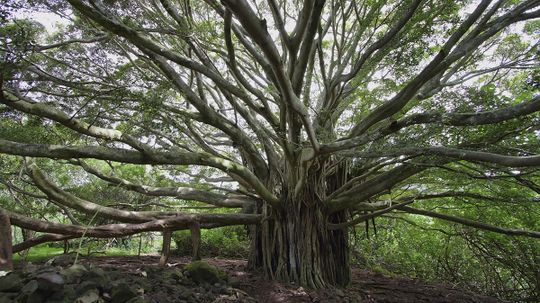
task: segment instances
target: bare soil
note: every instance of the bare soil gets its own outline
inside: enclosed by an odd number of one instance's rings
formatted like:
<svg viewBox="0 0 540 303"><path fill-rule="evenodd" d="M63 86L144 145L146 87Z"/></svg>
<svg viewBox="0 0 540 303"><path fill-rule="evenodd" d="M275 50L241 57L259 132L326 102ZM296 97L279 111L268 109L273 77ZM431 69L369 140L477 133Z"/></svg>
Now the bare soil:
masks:
<svg viewBox="0 0 540 303"><path fill-rule="evenodd" d="M352 282L350 286L344 289L311 290L291 284L285 284L266 280L261 274L246 271L246 261L227 259L211 258L203 260L227 272L230 277L236 278L236 287L262 303L331 302L341 303L350 302L403 303L407 302L460 303L499 303L504 302L497 299L457 289L445 284L431 284L416 280L398 277L392 277L356 268L352 269ZM83 260L82 263L108 267L114 267L128 271L134 271L142 267L156 265L159 260L159 256L143 256L139 257L95 257ZM190 262L189 258L172 257L166 266L181 268Z"/></svg>

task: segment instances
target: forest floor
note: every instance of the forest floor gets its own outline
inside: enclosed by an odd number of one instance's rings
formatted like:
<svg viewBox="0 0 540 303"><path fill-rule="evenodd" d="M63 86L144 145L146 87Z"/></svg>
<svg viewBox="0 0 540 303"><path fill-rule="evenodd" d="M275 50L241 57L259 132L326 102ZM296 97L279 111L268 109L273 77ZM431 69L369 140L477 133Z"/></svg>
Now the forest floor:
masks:
<svg viewBox="0 0 540 303"><path fill-rule="evenodd" d="M398 277L391 277L369 271L356 268L352 268L352 284L345 289L317 290L311 290L293 285L274 282L265 280L261 275L246 270L247 261L216 258L209 258L205 261L227 272L230 277L238 278L238 283L235 287L242 290L261 303L296 303L304 302L339 303L343 302L382 303L401 303L418 302L441 303L445 302L452 303L501 303L502 301L470 292L457 289L448 284L431 284L416 280ZM157 264L159 256L143 256L139 257L97 257L84 261L105 266L111 266L123 268L127 271L134 271L144 265L149 266ZM182 267L190 262L190 258L172 257L169 261L169 267Z"/></svg>
<svg viewBox="0 0 540 303"><path fill-rule="evenodd" d="M266 280L259 274L246 271L246 261L220 258L206 258L205 261L226 272L229 277L229 285L216 285L223 288L227 287L226 293L231 294L231 290L235 291L234 299L222 300L212 299L208 302L230 302L290 303L303 302L354 303L358 302L367 303L377 302L400 303L416 302L501 303L502 301L496 299L457 289L445 284L426 283L421 281L398 277L392 277L356 268L352 269L352 284L344 289L311 290L291 284L285 284ZM171 298L181 298L186 291L186 286L180 284L176 285L164 277L167 271L181 270L191 260L181 257L171 257L165 271L157 267L159 256L153 255L138 256L95 257L80 260L80 264L87 266L102 268L107 272L127 279L130 284L145 283L148 290L145 295L152 302L162 303L177 301ZM203 287L194 286L190 292L196 293L206 291ZM202 296L193 302L207 302ZM192 302L191 298L183 300L178 299L178 302ZM141 271L147 271L149 275L141 275ZM207 288L207 292L212 292L211 288Z"/></svg>

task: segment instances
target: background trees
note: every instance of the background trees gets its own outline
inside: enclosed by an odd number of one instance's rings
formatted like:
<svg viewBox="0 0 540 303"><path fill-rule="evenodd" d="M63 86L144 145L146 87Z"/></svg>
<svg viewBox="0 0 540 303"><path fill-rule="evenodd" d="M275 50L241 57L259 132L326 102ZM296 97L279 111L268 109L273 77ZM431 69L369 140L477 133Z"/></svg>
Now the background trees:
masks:
<svg viewBox="0 0 540 303"><path fill-rule="evenodd" d="M55 162L2 156L6 164L3 193L14 199L20 195L38 205L50 202L56 206L49 211L63 214L74 224L62 227L10 213L12 222L25 228L79 237L76 211L101 220L91 235L105 237L120 231L106 224L119 221L132 224L121 230L126 234L141 231L244 224L252 224L251 265L262 268L269 277L316 287L348 284L348 228L392 212L405 219L405 213L431 217L507 235L540 237L536 221L517 222L510 212L499 221L483 214L500 211L508 202L499 191L510 184L523 194L509 201L537 215L539 150L538 41L538 1L319 1L149 1L72 1L33 1L31 10L45 9L67 20L59 31L46 35L36 22L11 19L2 26L2 76L0 154L55 159ZM243 208L243 213L183 213L177 200L196 201L219 207ZM85 197L84 187L93 187L95 194ZM475 211L463 207L460 200L475 205ZM17 210L12 199L5 207Z"/></svg>

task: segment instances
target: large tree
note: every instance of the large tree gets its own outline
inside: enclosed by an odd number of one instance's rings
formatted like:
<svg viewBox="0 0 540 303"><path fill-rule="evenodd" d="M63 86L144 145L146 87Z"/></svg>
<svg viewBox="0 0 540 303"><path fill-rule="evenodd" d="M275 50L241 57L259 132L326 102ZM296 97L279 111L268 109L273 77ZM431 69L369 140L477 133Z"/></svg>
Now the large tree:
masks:
<svg viewBox="0 0 540 303"><path fill-rule="evenodd" d="M30 11L47 10L62 17L63 24L56 32L45 35L38 24L9 17L2 27L1 131L0 154L52 159L75 170L94 176L117 187L145 195L203 202L218 207L243 208L243 213L180 213L176 210L134 210L136 203L129 200L112 207L63 189L51 164L29 158L19 162L28 177L18 176L42 192L26 189L5 178L3 191L51 201L72 219L71 210L129 225L106 225L88 229L48 222L9 212L12 224L50 233L30 240L30 244L82 236L87 229L91 236L104 237L153 230L189 228L195 224L205 227L250 223L252 240L250 265L264 270L269 278L296 282L313 288L349 283L348 228L392 211L428 216L504 234L540 237L540 233L412 206L415 201L456 197L487 201L496 200L471 191L465 186L444 188L445 180L432 177L439 170L458 179L469 175L510 178L525 191L538 192L536 168L540 166L538 134L540 128L539 61L538 45L540 1L330 0L115 1L72 0L64 1L32 1ZM168 184L157 178L130 179L118 172L126 164L151 166Z"/></svg>

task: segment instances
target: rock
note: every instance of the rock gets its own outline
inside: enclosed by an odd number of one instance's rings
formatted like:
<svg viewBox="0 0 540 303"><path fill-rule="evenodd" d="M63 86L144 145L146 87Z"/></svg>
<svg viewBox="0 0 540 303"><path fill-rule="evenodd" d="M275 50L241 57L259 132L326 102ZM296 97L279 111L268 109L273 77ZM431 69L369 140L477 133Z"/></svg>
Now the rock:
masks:
<svg viewBox="0 0 540 303"><path fill-rule="evenodd" d="M76 253L68 253L70 254L65 254L57 256L51 259L46 262L47 265L60 266L68 266L74 263L76 258Z"/></svg>
<svg viewBox="0 0 540 303"><path fill-rule="evenodd" d="M31 293L27 298L25 302L28 303L41 303L45 301L45 295L40 292L36 291L36 292Z"/></svg>
<svg viewBox="0 0 540 303"><path fill-rule="evenodd" d="M190 278L195 282L200 284L203 283L207 283L211 284L219 282L226 279L226 274L215 267L203 261L195 261L185 266L185 272L189 274Z"/></svg>
<svg viewBox="0 0 540 303"><path fill-rule="evenodd" d="M89 270L88 270L86 274L83 276L83 280L88 281L94 282L99 288L106 291L110 291L112 288L113 284L111 280L102 268L93 268Z"/></svg>
<svg viewBox="0 0 540 303"><path fill-rule="evenodd" d="M19 275L17 274L12 272L12 273L6 275L2 277L0 277L0 292L4 292L17 291L21 289L23 285L23 281Z"/></svg>
<svg viewBox="0 0 540 303"><path fill-rule="evenodd" d="M0 293L0 303L10 303L15 302L15 299L17 295L16 293Z"/></svg>
<svg viewBox="0 0 540 303"><path fill-rule="evenodd" d="M344 297L345 295L345 293L340 289L335 289L335 291L334 291L336 295L340 297Z"/></svg>
<svg viewBox="0 0 540 303"><path fill-rule="evenodd" d="M91 290L96 290L100 287L99 286L96 282L92 281L85 281L80 284L76 285L76 286L75 290L76 294L81 295Z"/></svg>
<svg viewBox="0 0 540 303"><path fill-rule="evenodd" d="M54 292L62 289L65 283L64 279L60 274L51 272L49 272L45 273L39 274L36 278L40 290L42 290L46 292Z"/></svg>
<svg viewBox="0 0 540 303"><path fill-rule="evenodd" d="M78 283L80 280L88 271L83 265L76 264L69 267L65 269L60 271L60 274L65 277L65 280L69 283Z"/></svg>
<svg viewBox="0 0 540 303"><path fill-rule="evenodd" d="M96 277L103 278L107 276L106 272L101 268L98 267L94 267L89 270L89 274L87 274L91 277Z"/></svg>
<svg viewBox="0 0 540 303"><path fill-rule="evenodd" d="M188 299L193 296L193 291L190 289L187 288L182 291L181 290L180 297L183 298Z"/></svg>
<svg viewBox="0 0 540 303"><path fill-rule="evenodd" d="M123 283L114 286L112 290L111 303L123 303L137 296L136 292L131 289L127 284Z"/></svg>
<svg viewBox="0 0 540 303"><path fill-rule="evenodd" d="M63 289L54 293L49 297L48 297L46 302L49 303L73 303L77 297L73 285L65 285Z"/></svg>
<svg viewBox="0 0 540 303"><path fill-rule="evenodd" d="M33 262L29 262L25 264L22 270L24 274L34 273L38 271L39 267L35 264L31 263Z"/></svg>
<svg viewBox="0 0 540 303"><path fill-rule="evenodd" d="M151 301L143 296L138 296L133 298L132 298L125 303L151 303Z"/></svg>
<svg viewBox="0 0 540 303"><path fill-rule="evenodd" d="M87 290L82 296L78 297L75 301L75 303L99 303L104 302L103 299L101 299L99 295L99 291L96 289L89 289L91 290Z"/></svg>
<svg viewBox="0 0 540 303"><path fill-rule="evenodd" d="M25 284L22 288L20 292L21 294L25 295L29 295L37 291L37 290L39 286L37 281L36 280L32 280Z"/></svg>
<svg viewBox="0 0 540 303"><path fill-rule="evenodd" d="M230 277L228 283L230 286L234 288L238 288L241 284L241 282L239 278L235 277Z"/></svg>
<svg viewBox="0 0 540 303"><path fill-rule="evenodd" d="M184 279L184 275L182 271L179 269L171 269L173 270L169 270L162 276L165 278L169 278L178 281Z"/></svg>

